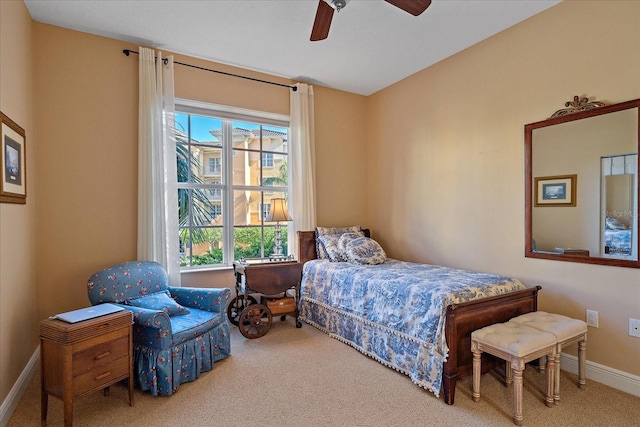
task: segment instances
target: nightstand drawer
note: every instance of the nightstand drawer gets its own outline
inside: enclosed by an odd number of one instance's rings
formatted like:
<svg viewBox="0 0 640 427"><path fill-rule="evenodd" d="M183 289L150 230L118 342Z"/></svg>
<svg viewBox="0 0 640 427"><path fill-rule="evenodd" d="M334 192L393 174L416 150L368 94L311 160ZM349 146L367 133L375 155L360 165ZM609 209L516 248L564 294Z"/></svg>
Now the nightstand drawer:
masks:
<svg viewBox="0 0 640 427"><path fill-rule="evenodd" d="M103 316L89 320L72 324L67 323L59 320L48 320L41 322L40 329L40 334L42 338L51 340L61 344L68 344L80 342L95 337L103 336L108 333L131 325L132 321L132 314L127 310L113 314Z"/></svg>
<svg viewBox="0 0 640 427"><path fill-rule="evenodd" d="M88 371L78 376L73 378L73 395L78 396L86 392L102 388L109 384L112 384L120 378L125 378L129 376L129 356L126 355L115 360L108 365L95 366Z"/></svg>
<svg viewBox="0 0 640 427"><path fill-rule="evenodd" d="M127 333L123 336L115 340L96 345L87 349L74 354L72 359L73 369L73 378L96 367L109 366L115 360L124 356L128 356L129 348L129 338ZM128 331L125 329L125 333Z"/></svg>

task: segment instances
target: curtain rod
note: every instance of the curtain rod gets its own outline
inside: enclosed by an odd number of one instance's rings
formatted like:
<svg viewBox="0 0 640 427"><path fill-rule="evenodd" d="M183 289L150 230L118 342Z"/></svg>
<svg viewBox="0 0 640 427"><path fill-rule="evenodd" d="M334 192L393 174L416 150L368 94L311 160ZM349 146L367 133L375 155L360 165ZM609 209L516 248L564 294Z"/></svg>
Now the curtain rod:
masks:
<svg viewBox="0 0 640 427"><path fill-rule="evenodd" d="M297 91L297 87L279 83L258 79L217 70L210 69L185 63L174 61L175 64L181 65L202 70L225 75L235 77L251 80L257 82L269 84L278 86L285 87L292 89L293 91ZM127 49L124 49L122 52L128 57L131 53L135 54L139 54L139 52ZM166 64L167 60L165 57L162 61Z"/></svg>

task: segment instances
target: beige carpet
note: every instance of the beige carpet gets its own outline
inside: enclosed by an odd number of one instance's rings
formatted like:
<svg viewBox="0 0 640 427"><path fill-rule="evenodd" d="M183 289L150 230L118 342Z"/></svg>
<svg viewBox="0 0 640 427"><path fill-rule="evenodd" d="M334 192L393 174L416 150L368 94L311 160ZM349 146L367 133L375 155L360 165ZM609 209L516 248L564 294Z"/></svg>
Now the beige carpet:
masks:
<svg viewBox="0 0 640 427"><path fill-rule="evenodd" d="M443 400L413 384L408 377L380 364L307 324L297 330L291 318L284 322L276 320L266 336L248 341L232 326L232 354L194 382L182 384L177 393L169 397L153 397L135 390L135 407L129 407L126 387L122 384L114 385L108 398L99 392L77 399L74 404L74 426L305 426L512 426L512 392L501 384L497 373L483 375L481 384L482 402L474 403L471 397L471 378L458 382L454 406L446 405ZM561 404L549 409L543 403L544 375L529 367L525 370L523 409L525 426L623 426L640 425L640 398L610 388L588 380L586 390L578 389L575 375L563 372L561 382ZM33 379L7 426L36 426L40 424L39 373ZM63 426L62 401L49 397L48 426Z"/></svg>

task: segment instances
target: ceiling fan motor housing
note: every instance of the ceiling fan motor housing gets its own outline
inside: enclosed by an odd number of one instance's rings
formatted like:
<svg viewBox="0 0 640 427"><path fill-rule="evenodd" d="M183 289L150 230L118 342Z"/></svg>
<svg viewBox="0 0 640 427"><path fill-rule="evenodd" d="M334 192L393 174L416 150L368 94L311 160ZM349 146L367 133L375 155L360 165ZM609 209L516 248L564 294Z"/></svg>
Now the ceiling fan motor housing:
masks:
<svg viewBox="0 0 640 427"><path fill-rule="evenodd" d="M346 6L347 1L345 0L330 0L330 3L328 0L327 3L333 8L338 11L339 11Z"/></svg>

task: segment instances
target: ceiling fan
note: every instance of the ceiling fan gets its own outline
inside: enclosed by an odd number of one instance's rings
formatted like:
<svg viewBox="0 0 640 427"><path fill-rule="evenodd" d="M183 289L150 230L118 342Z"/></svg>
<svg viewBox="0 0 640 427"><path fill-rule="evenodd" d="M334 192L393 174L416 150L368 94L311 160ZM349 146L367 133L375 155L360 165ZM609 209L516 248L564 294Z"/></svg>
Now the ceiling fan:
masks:
<svg viewBox="0 0 640 427"><path fill-rule="evenodd" d="M346 6L347 0L319 0L318 6L310 38L311 41L317 41L325 39L328 37L330 27L334 11L339 11ZM384 0L387 2L415 16L419 15L427 9L431 5L431 0Z"/></svg>

